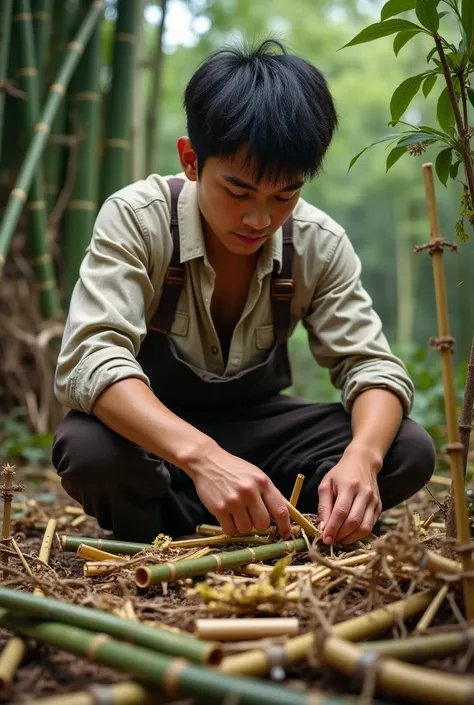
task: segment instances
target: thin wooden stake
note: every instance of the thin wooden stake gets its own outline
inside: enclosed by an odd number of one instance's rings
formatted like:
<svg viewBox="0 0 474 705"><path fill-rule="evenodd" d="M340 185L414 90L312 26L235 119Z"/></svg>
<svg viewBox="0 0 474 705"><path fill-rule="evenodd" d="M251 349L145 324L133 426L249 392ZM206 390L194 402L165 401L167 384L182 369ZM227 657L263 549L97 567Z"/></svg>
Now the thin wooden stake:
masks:
<svg viewBox="0 0 474 705"><path fill-rule="evenodd" d="M292 519L298 524L302 527L307 534L314 537L319 536L319 532L317 528L292 505L289 501L285 499L285 503Z"/></svg>
<svg viewBox="0 0 474 705"><path fill-rule="evenodd" d="M292 493L290 499L290 504L296 507L301 491L305 478L304 474L299 473L296 478Z"/></svg>
<svg viewBox="0 0 474 705"><path fill-rule="evenodd" d="M444 585L439 591L420 619L414 631L415 632L420 633L429 628L441 605L444 601L448 592L448 586Z"/></svg>

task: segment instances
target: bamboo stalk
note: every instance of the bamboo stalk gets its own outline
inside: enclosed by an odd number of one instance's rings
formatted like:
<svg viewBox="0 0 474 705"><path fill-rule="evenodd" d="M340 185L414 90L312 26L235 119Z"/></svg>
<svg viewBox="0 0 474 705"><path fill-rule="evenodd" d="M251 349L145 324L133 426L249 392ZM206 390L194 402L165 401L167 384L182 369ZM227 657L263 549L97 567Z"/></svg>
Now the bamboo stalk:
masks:
<svg viewBox="0 0 474 705"><path fill-rule="evenodd" d="M161 102L161 91L164 59L163 44L164 33L168 4L168 0L161 0L161 20L159 25L156 29L156 44L154 54L152 61L152 74L151 89L147 107L146 124L146 142L147 146L146 157L146 170L148 175L157 170L156 163L159 154L158 147L158 137L159 139L158 127L159 121L156 117L160 114Z"/></svg>
<svg viewBox="0 0 474 705"><path fill-rule="evenodd" d="M294 507L289 501L285 499L285 503L292 519L303 528L305 532L309 535L314 537L319 536L319 530Z"/></svg>
<svg viewBox="0 0 474 705"><path fill-rule="evenodd" d="M148 587L153 584L202 575L210 571L218 571L236 567L261 560L268 560L280 557L294 551L301 552L307 549L306 541L302 539L291 540L271 544L211 555L198 559L171 563L171 562L150 566L141 566L136 568L135 575L135 582L140 587Z"/></svg>
<svg viewBox="0 0 474 705"><path fill-rule="evenodd" d="M425 609L432 600L434 591L423 591L407 598L390 604L365 615L351 619L333 626L331 634L340 638L352 641L361 641L389 629L399 619L409 619ZM226 673L236 673L257 676L264 676L271 669L271 660L268 653L264 650L256 649L245 653L224 658L220 666L220 670ZM285 661L290 664L296 664L304 660L314 647L316 637L314 633L307 633L288 640L282 647L284 654Z"/></svg>
<svg viewBox="0 0 474 705"><path fill-rule="evenodd" d="M45 72L45 67L47 64L47 52L50 40L52 24L52 0L33 0L31 5L35 47L35 62L38 72L38 79L40 91L40 99L43 91Z"/></svg>
<svg viewBox="0 0 474 705"><path fill-rule="evenodd" d="M181 657L200 663L218 665L222 657L222 650L218 644L197 640L190 633L185 637L166 631L122 619L95 608L87 608L71 604L65 601L35 596L28 593L0 587L0 605L5 608L38 619L49 619L90 630L103 632L123 641L130 641L145 648Z"/></svg>
<svg viewBox="0 0 474 705"><path fill-rule="evenodd" d="M18 175L15 186L9 196L0 226L0 277L2 273L4 260L8 251L11 239L14 233L27 196L37 171L39 162L46 146L51 125L83 50L99 19L104 5L103 0L94 0L73 42L71 42L62 67L51 88L39 121L35 128L35 135L30 143Z"/></svg>
<svg viewBox="0 0 474 705"><path fill-rule="evenodd" d="M84 544L80 544L78 548L76 553L77 557L82 558L87 560L100 561L111 559L115 560L117 556L111 553L106 552L96 548Z"/></svg>
<svg viewBox="0 0 474 705"><path fill-rule="evenodd" d="M25 644L23 639L19 637L10 637L6 645L0 654L0 691L7 689L11 684L16 673L24 657L26 650Z"/></svg>
<svg viewBox="0 0 474 705"><path fill-rule="evenodd" d="M116 560L112 563L113 562L103 561L97 562L86 562L83 567L83 571L84 577L94 577L105 576L116 572L117 567L122 567L127 565L126 561L120 561Z"/></svg>
<svg viewBox="0 0 474 705"><path fill-rule="evenodd" d="M32 571L25 558L22 552L12 535L11 540L11 542L23 566L28 574L32 577L33 577L33 575Z"/></svg>
<svg viewBox="0 0 474 705"><path fill-rule="evenodd" d="M10 538L11 532L11 505L13 497L13 477L15 474L14 467L9 464L3 465L2 474L4 477L4 483L1 489L1 493L4 502L3 507L2 534L2 543L6 544ZM2 550L1 555L2 563L7 564L8 562L8 554Z"/></svg>
<svg viewBox="0 0 474 705"><path fill-rule="evenodd" d="M67 506L63 509L64 513L77 516L82 515L84 514L84 510L80 507L71 506Z"/></svg>
<svg viewBox="0 0 474 705"><path fill-rule="evenodd" d="M292 492L291 496L289 501L292 506L296 507L301 491L305 478L304 474L299 473L297 476Z"/></svg>
<svg viewBox="0 0 474 705"><path fill-rule="evenodd" d="M424 636L409 636L408 638L383 640L361 644L360 648L364 652L375 652L408 662L419 663L434 658L438 659L464 651L474 642L474 630L470 629L462 632L446 633Z"/></svg>
<svg viewBox="0 0 474 705"><path fill-rule="evenodd" d="M244 535L237 535L233 536L225 534L220 534L218 535L205 537L171 541L169 548L189 548L205 546L221 545L225 545L237 543L261 545L265 545L268 540L264 537Z"/></svg>
<svg viewBox="0 0 474 705"><path fill-rule="evenodd" d="M62 547L64 551L72 551L76 552L81 544L93 547L107 551L115 555L119 554L126 555L133 555L147 549L151 549L151 544L147 544L127 542L117 541L105 539L95 539L87 537L62 535L60 539Z"/></svg>
<svg viewBox="0 0 474 705"><path fill-rule="evenodd" d="M434 574L439 573L456 574L461 572L463 568L462 564L451 560L431 551L426 551L420 561L420 566L427 569L430 572Z"/></svg>
<svg viewBox="0 0 474 705"><path fill-rule="evenodd" d="M85 629L52 622L40 622L4 611L0 616L0 624L5 628L69 651L80 656L84 656L98 663L124 671L148 684L158 686L167 693L189 695L209 703L219 703L233 693L238 693L240 705L266 705L270 702L274 705L308 705L308 693L299 693L278 685L267 684L263 681L228 676L210 669L187 663L183 658L173 658L162 653L153 652L140 646L128 644ZM169 632L168 637L177 636ZM136 628L141 626L135 623Z"/></svg>
<svg viewBox="0 0 474 705"><path fill-rule="evenodd" d="M195 623L194 635L199 638L208 639L214 639L220 641L226 641L252 639L257 639L284 635L295 636L299 630L299 620L296 618L248 618L232 619L221 618L217 619L197 619Z"/></svg>
<svg viewBox="0 0 474 705"><path fill-rule="evenodd" d="M223 528L219 525L201 524L196 527L196 533L206 536L216 536L224 534ZM234 536L246 536L250 535L263 536L267 536L270 534L271 528L261 531L259 531L252 527L250 534L237 534Z"/></svg>
<svg viewBox="0 0 474 705"><path fill-rule="evenodd" d="M8 63L10 43L11 34L12 0L3 0L0 4L0 30L1 34L0 49L0 84L7 79L8 71ZM4 118L5 91L0 91L0 162L1 160L1 152Z"/></svg>
<svg viewBox="0 0 474 705"><path fill-rule="evenodd" d="M176 701L170 700L168 696L161 696L157 693L147 689L137 683L129 682L110 684L101 684L97 686L91 685L87 691L76 693L70 693L31 700L23 701L23 705L68 705L98 705L97 695L100 693L101 702L116 705L162 705Z"/></svg>
<svg viewBox="0 0 474 705"><path fill-rule="evenodd" d="M414 631L415 633L419 633L429 628L440 607L444 601L448 592L448 586L444 584L438 592L431 603L426 610L419 621Z"/></svg>

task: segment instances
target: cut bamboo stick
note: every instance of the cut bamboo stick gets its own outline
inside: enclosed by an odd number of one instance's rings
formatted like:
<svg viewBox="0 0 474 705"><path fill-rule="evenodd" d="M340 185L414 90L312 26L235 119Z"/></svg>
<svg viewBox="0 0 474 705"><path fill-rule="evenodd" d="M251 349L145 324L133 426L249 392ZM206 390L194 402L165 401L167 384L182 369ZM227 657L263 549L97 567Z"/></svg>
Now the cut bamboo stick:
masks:
<svg viewBox="0 0 474 705"><path fill-rule="evenodd" d="M55 519L49 519L48 523L46 527L39 553L39 558L44 564L48 565L52 543L54 538L55 530L56 532L57 520ZM37 586L32 593L36 596L43 596L42 590Z"/></svg>
<svg viewBox="0 0 474 705"><path fill-rule="evenodd" d="M0 691L7 689L11 684L16 673L24 657L26 651L25 644L22 638L18 637L11 637L2 651L0 655Z"/></svg>
<svg viewBox="0 0 474 705"><path fill-rule="evenodd" d="M422 632L430 626L440 607L444 601L448 592L448 585L443 585L432 601L419 621L414 631L418 633Z"/></svg>
<svg viewBox="0 0 474 705"><path fill-rule="evenodd" d="M221 641L231 641L251 639L257 639L284 635L295 636L299 630L299 620L296 618L246 618L232 619L221 618L217 619L197 619L195 623L194 635L199 638Z"/></svg>
<svg viewBox="0 0 474 705"><path fill-rule="evenodd" d="M82 508L73 506L66 506L63 511L67 514L78 516L84 514L84 510Z"/></svg>
<svg viewBox="0 0 474 705"><path fill-rule="evenodd" d="M420 562L420 566L425 569L434 574L439 573L456 574L461 572L463 567L462 564L444 557L432 551L426 551L423 555Z"/></svg>
<svg viewBox="0 0 474 705"><path fill-rule="evenodd" d="M292 506L296 507L298 502L298 501L304 481L305 477L303 474L299 473L297 476L293 489L291 496L289 501Z"/></svg>
<svg viewBox="0 0 474 705"><path fill-rule="evenodd" d="M22 552L12 535L11 540L11 542L23 566L27 572L32 578L34 576L33 575L32 571L25 558Z"/></svg>
<svg viewBox="0 0 474 705"><path fill-rule="evenodd" d="M88 562L84 563L83 570L84 577L96 577L105 576L116 572L117 568L123 567L127 565L126 561L122 561L116 560L112 563L112 562L101 560L103 561L97 562Z"/></svg>
<svg viewBox="0 0 474 705"><path fill-rule="evenodd" d="M71 521L71 526L76 527L83 523L87 520L87 516L84 514L77 516Z"/></svg>
<svg viewBox="0 0 474 705"><path fill-rule="evenodd" d="M201 524L196 527L196 532L204 536L217 536L225 533L220 525ZM248 534L241 534L239 533L235 534L235 537L240 536L247 536L251 535L262 536L267 536L270 534L271 528L261 531L252 528L251 532Z"/></svg>
<svg viewBox="0 0 474 705"><path fill-rule="evenodd" d="M13 487L14 466L7 464L3 466L2 473L4 477L4 484L2 488L2 496L4 501L3 508L2 533L2 543L5 544L10 539L11 531L11 505L13 497L12 485ZM8 554L2 550L1 555L2 562L6 564L8 563Z"/></svg>
<svg viewBox="0 0 474 705"><path fill-rule="evenodd" d="M72 551L76 552L80 545L82 544L104 550L116 555L120 554L125 555L133 555L147 549L151 549L151 544L136 543L117 541L105 539L96 539L80 536L78 537L74 536L62 535L60 539L62 547L64 551Z"/></svg>
<svg viewBox="0 0 474 705"><path fill-rule="evenodd" d="M80 544L78 548L76 553L77 557L92 561L115 560L117 559L117 555L103 551L99 549L84 544ZM126 557L129 559L129 556Z"/></svg>
<svg viewBox="0 0 474 705"><path fill-rule="evenodd" d="M305 517L287 500L285 500L285 503L292 519L303 528L306 533L310 536L314 537L319 536L319 530Z"/></svg>
<svg viewBox="0 0 474 705"><path fill-rule="evenodd" d="M195 538L172 541L169 546L171 548L186 548L201 547L217 545L226 545L235 543L239 543L260 545L264 545L268 542L265 537L245 535L237 535L233 536L225 534L218 534L220 535L209 536L201 538Z"/></svg>
<svg viewBox="0 0 474 705"><path fill-rule="evenodd" d="M70 693L31 700L27 700L23 701L23 705L54 705L98 705L97 693L100 693L101 702L116 705L164 705L168 703L174 702L174 700L169 701L169 696L162 696L145 688L137 683L129 682L108 685L101 683L96 689L94 685L90 686L87 691L76 693Z"/></svg>
<svg viewBox="0 0 474 705"><path fill-rule="evenodd" d="M438 659L464 651L474 642L474 630L470 629L462 632L436 634L427 636L411 636L401 639L390 639L364 643L360 647L363 652L375 652L413 663L421 663L433 658Z"/></svg>
<svg viewBox="0 0 474 705"><path fill-rule="evenodd" d="M466 546L471 542L467 501L465 491L465 483L463 461L463 451L457 419L452 352L445 278L443 260L443 247L440 235L433 175L433 165L426 162L423 166L423 173L430 230L430 241L435 289L438 326L438 341L441 360L448 439L447 449L449 453L452 487L455 508L457 537L460 544ZM468 620L474 619L474 593L473 560L471 551L462 551L461 556L462 569L471 575L463 578L463 589L466 613Z"/></svg>

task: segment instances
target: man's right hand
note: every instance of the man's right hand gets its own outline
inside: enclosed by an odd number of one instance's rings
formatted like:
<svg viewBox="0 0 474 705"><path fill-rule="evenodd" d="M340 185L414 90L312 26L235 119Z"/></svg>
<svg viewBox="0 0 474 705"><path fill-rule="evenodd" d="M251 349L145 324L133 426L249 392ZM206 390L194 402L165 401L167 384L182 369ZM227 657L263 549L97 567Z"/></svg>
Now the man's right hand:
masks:
<svg viewBox="0 0 474 705"><path fill-rule="evenodd" d="M248 534L254 526L259 531L267 530L272 518L277 525L280 535L285 539L290 537L291 533L290 517L283 496L267 476L259 468L244 460L227 452L216 444L211 447L201 458L195 460L187 471L193 480L199 497L208 510L214 515L226 533L232 535L239 533Z"/></svg>

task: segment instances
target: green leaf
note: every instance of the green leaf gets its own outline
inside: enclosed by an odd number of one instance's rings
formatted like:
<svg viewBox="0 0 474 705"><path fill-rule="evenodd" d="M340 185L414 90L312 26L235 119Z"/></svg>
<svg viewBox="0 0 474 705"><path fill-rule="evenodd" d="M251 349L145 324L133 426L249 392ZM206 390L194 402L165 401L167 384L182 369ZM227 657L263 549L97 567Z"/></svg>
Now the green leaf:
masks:
<svg viewBox="0 0 474 705"><path fill-rule="evenodd" d="M400 51L411 39L422 31L420 28L416 30L404 30L398 33L395 37L393 43L393 51L397 57Z"/></svg>
<svg viewBox="0 0 474 705"><path fill-rule="evenodd" d="M441 127L445 132L449 132L451 127L455 124L454 112L450 100L448 88L446 86L439 97L437 107L437 119Z"/></svg>
<svg viewBox="0 0 474 705"><path fill-rule="evenodd" d="M352 167L365 151L366 151L373 146L380 143L392 140L395 140L403 135L399 134L401 133L396 134L394 133L380 137L362 150L351 160L348 171L352 168Z"/></svg>
<svg viewBox="0 0 474 705"><path fill-rule="evenodd" d="M432 33L436 33L439 28L439 19L437 9L438 0L417 0L415 11L419 21L422 25Z"/></svg>
<svg viewBox="0 0 474 705"><path fill-rule="evenodd" d="M434 142L436 138L433 135L419 131L417 132L409 133L402 139L397 143L397 147L408 146L414 144L418 142L426 142L424 141Z"/></svg>
<svg viewBox="0 0 474 705"><path fill-rule="evenodd" d="M375 23L365 28L348 43L341 48L343 48L369 42L405 30L412 30L425 31L416 24L406 20L400 19L390 19L383 22Z"/></svg>
<svg viewBox="0 0 474 705"><path fill-rule="evenodd" d="M452 161L452 148L448 148L441 151L438 155L436 159L435 166L436 172L441 183L446 187L447 183L450 173L450 169Z"/></svg>
<svg viewBox="0 0 474 705"><path fill-rule="evenodd" d="M462 161L463 160L457 160L450 168L450 175L452 179L456 179L458 174L459 166L461 165Z"/></svg>
<svg viewBox="0 0 474 705"><path fill-rule="evenodd" d="M466 34L467 44L469 48L469 55L471 55L473 50L474 44L474 5L473 0L462 0L461 16L462 20L462 25Z"/></svg>
<svg viewBox="0 0 474 705"><path fill-rule="evenodd" d="M437 47L436 46L428 53L427 58L427 63L429 63L433 57L434 55L437 51Z"/></svg>
<svg viewBox="0 0 474 705"><path fill-rule="evenodd" d="M386 171L388 172L391 167L406 153L408 147L400 147L396 146L398 147L393 148L389 154L386 161Z"/></svg>
<svg viewBox="0 0 474 705"><path fill-rule="evenodd" d="M437 78L437 74L435 73L430 75L424 80L423 85L423 93L425 98L427 98L434 86L436 82Z"/></svg>
<svg viewBox="0 0 474 705"><path fill-rule="evenodd" d="M468 87L467 90L468 97L471 104L474 108L474 89Z"/></svg>
<svg viewBox="0 0 474 705"><path fill-rule="evenodd" d="M381 21L387 20L387 19L403 12L409 11L415 9L416 3L417 0L388 0L381 10Z"/></svg>
<svg viewBox="0 0 474 705"><path fill-rule="evenodd" d="M391 116L393 120L397 120L401 118L420 89L421 84L427 73L422 73L407 79L400 84L395 90L391 99L390 106Z"/></svg>

